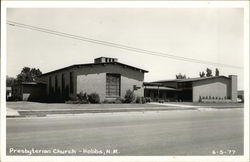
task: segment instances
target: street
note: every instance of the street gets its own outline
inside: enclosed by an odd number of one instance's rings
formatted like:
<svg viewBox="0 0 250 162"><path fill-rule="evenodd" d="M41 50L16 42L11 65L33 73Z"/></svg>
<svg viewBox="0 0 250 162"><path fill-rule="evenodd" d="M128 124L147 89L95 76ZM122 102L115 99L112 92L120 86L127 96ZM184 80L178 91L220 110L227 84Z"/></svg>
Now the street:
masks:
<svg viewBox="0 0 250 162"><path fill-rule="evenodd" d="M163 156L166 155L243 155L243 139L244 135L243 128L243 108L237 109L215 110L193 110L171 111L113 113L88 114L78 115L62 115L46 117L12 118L7 118L7 155L70 155L74 156L79 155L136 155L148 156L159 155Z"/></svg>

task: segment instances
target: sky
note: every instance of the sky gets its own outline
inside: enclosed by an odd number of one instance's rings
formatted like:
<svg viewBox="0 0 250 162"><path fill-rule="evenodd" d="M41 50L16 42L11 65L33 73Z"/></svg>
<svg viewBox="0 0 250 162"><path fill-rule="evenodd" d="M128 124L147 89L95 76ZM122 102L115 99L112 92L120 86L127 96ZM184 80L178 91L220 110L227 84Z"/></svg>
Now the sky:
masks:
<svg viewBox="0 0 250 162"><path fill-rule="evenodd" d="M119 44L167 54L201 60L230 65L243 67L244 63L243 42L244 30L243 9L237 8L74 8L70 9L48 8L7 8L7 20L66 33ZM199 77L199 72L204 71L208 68L212 69L214 74L217 67L222 75L238 75L238 89L243 90L243 69L203 64L172 59L167 57L154 56L127 50L77 40L8 25L7 26L7 75L14 77L18 74L24 66L38 68L44 73L75 64L93 63L94 59L101 56L118 58L119 62L147 70L144 81L152 81L168 79L174 79L176 74L180 73L184 74L188 77Z"/></svg>

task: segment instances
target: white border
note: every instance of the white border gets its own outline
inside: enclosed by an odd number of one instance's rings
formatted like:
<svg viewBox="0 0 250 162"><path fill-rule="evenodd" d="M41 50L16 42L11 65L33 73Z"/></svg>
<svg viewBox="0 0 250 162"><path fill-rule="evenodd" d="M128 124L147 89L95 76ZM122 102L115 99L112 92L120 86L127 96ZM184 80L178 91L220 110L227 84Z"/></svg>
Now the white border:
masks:
<svg viewBox="0 0 250 162"><path fill-rule="evenodd" d="M57 160L66 161L135 161L197 161L221 161L219 162L228 161L249 161L249 90L249 23L249 2L245 1L217 1L219 2L212 1L176 1L178 2L170 1L154 1L156 2L148 1L100 1L74 1L72 2L66 1L1 1L1 155L1 161L59 161ZM238 7L240 8L244 8L244 56L244 88L245 92L244 127L244 156L100 156L77 156L73 157L69 156L31 156L33 157L25 156L6 156L6 103L5 99L6 83L6 35L6 8L10 7L15 8L230 8L234 8Z"/></svg>

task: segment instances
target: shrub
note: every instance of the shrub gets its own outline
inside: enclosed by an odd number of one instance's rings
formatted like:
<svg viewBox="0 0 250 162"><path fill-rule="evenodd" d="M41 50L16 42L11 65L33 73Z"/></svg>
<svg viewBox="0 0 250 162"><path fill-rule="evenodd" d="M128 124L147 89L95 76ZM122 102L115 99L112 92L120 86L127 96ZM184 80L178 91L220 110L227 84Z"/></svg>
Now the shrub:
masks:
<svg viewBox="0 0 250 162"><path fill-rule="evenodd" d="M170 99L165 99L165 102L170 102Z"/></svg>
<svg viewBox="0 0 250 162"><path fill-rule="evenodd" d="M112 99L114 98L110 99L106 99L102 102L104 103L111 104L117 104L124 103L124 99L122 98L118 98Z"/></svg>
<svg viewBox="0 0 250 162"><path fill-rule="evenodd" d="M77 94L77 101L79 101L81 103L89 103L88 97L87 93L79 92L81 93Z"/></svg>
<svg viewBox="0 0 250 162"><path fill-rule="evenodd" d="M151 98L149 97L145 97L145 101L150 103L151 102Z"/></svg>
<svg viewBox="0 0 250 162"><path fill-rule="evenodd" d="M116 104L123 103L124 103L124 98L116 98L115 102Z"/></svg>
<svg viewBox="0 0 250 162"><path fill-rule="evenodd" d="M96 93L92 93L88 95L88 101L91 103L100 103L100 98L98 94Z"/></svg>
<svg viewBox="0 0 250 162"><path fill-rule="evenodd" d="M137 103L141 103L141 98L138 96L137 95L135 103L136 102Z"/></svg>
<svg viewBox="0 0 250 162"><path fill-rule="evenodd" d="M124 99L126 100L123 102L127 103L130 103L134 101L135 97L134 92L129 89L128 91L127 89Z"/></svg>
<svg viewBox="0 0 250 162"><path fill-rule="evenodd" d="M203 97L199 96L199 102L202 102L202 98Z"/></svg>
<svg viewBox="0 0 250 162"><path fill-rule="evenodd" d="M135 102L141 104L145 104L146 103L146 99L144 97L140 97L138 96L137 95L136 100Z"/></svg>
<svg viewBox="0 0 250 162"><path fill-rule="evenodd" d="M141 97L142 104L145 104L146 102L146 101L145 97Z"/></svg>

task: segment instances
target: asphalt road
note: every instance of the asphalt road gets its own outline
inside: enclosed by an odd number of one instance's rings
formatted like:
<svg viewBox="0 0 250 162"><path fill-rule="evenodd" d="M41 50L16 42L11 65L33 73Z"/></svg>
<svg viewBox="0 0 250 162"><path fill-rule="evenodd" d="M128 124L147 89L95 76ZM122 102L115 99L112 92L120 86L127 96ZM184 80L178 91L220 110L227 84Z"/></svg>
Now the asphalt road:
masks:
<svg viewBox="0 0 250 162"><path fill-rule="evenodd" d="M228 109L224 110L199 111L197 110L175 111L153 112L142 112L95 114L88 114L73 116L41 117L7 119L7 155L74 155L142 155L144 156L151 155L238 155L243 154L243 109Z"/></svg>

